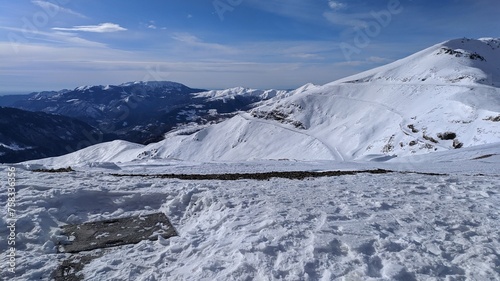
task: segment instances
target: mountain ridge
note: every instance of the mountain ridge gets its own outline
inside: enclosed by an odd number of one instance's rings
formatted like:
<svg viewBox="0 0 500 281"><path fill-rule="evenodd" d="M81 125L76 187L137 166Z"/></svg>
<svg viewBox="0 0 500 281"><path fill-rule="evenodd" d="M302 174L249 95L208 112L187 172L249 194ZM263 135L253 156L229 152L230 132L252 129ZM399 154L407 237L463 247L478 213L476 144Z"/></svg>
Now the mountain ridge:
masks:
<svg viewBox="0 0 500 281"><path fill-rule="evenodd" d="M164 134L170 131L193 123L200 125L219 122L233 116L237 110L246 110L252 107L254 103L279 95L285 94L287 91L267 90L260 90L241 88L208 91L203 89L191 88L180 83L168 81L138 81L124 83L117 85L95 85L79 86L72 90L37 92L27 95L23 98L5 99L8 106L31 111L41 111L76 118L98 128L105 133L117 135L119 139L145 144L161 140Z"/></svg>

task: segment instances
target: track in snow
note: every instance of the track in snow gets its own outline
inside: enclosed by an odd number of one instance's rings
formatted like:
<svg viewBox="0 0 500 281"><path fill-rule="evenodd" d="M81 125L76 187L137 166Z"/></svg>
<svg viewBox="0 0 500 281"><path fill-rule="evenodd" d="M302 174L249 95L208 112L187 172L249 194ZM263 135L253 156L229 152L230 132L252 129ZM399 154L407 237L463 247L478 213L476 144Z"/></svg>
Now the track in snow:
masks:
<svg viewBox="0 0 500 281"><path fill-rule="evenodd" d="M266 124L281 128L285 130L291 131L300 134L310 137L317 140L323 144L329 151L331 155L335 160L340 161L345 161L345 159L342 155L337 148L331 145L326 141L319 137L309 133L309 132L296 129L290 127L282 124L278 122L269 121L267 120L256 118L247 113L239 113L239 116L250 122L254 121L257 122Z"/></svg>

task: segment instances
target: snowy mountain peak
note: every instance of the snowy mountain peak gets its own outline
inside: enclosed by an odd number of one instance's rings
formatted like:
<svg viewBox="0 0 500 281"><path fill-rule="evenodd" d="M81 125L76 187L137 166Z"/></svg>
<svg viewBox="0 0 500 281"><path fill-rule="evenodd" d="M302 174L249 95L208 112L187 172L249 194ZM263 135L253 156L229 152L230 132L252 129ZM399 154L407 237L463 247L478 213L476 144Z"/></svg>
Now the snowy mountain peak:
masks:
<svg viewBox="0 0 500 281"><path fill-rule="evenodd" d="M96 87L94 86L88 85L85 85L77 87L73 90L78 91L84 91L88 90L93 87Z"/></svg>
<svg viewBox="0 0 500 281"><path fill-rule="evenodd" d="M500 57L500 39L491 38L471 39L464 38L462 39L456 39L444 42L441 49L449 50L452 52L445 52L445 54L452 55L458 58L462 58L479 61L487 61L491 60L495 63Z"/></svg>
<svg viewBox="0 0 500 281"><path fill-rule="evenodd" d="M494 49L500 49L500 38L493 38L489 37L491 38L479 38L478 40L483 42L487 44L489 46Z"/></svg>
<svg viewBox="0 0 500 281"><path fill-rule="evenodd" d="M459 84L466 85L472 83L478 83L493 86L500 86L500 40L492 38L474 39L463 38L446 41L438 44L405 58L383 66L333 82L334 84L345 83L362 83L366 82L387 83L411 83L434 84Z"/></svg>
<svg viewBox="0 0 500 281"><path fill-rule="evenodd" d="M308 83L304 85L292 91L292 92L296 93L294 94L300 93L314 89L320 87L320 86L310 83Z"/></svg>

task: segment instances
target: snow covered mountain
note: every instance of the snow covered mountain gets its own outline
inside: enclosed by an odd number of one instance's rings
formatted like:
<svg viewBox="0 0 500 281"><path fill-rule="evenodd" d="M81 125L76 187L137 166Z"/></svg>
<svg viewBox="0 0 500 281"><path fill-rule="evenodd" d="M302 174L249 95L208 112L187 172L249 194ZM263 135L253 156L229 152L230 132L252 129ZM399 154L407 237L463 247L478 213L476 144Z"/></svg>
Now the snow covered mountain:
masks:
<svg viewBox="0 0 500 281"><path fill-rule="evenodd" d="M393 157L447 150L492 143L500 141L500 39L459 39L443 42L410 56L387 65L321 86L306 85L294 91L278 94L247 112L242 112L224 122L190 131L177 131L166 134L166 140L120 154L130 160L145 158L167 158L204 161L217 160L282 159L311 160L379 160ZM88 159L87 153L98 148L93 147L70 155L68 159ZM211 98L231 96L231 91L221 92L207 92L202 95ZM115 147L117 143L101 144L100 149ZM105 161L113 161L114 157L107 157Z"/></svg>
<svg viewBox="0 0 500 281"><path fill-rule="evenodd" d="M405 155L472 146L500 141L500 129L495 121L500 114L500 41L496 39L483 39L479 40L459 39L438 44L411 56L388 65L319 87L312 87L285 98L273 99L247 113L243 113L223 123L205 129L192 136L186 137L171 136L163 143L155 147L160 157L171 157L183 159L213 160L241 160L255 158L285 158L306 160L319 159L334 159L338 160L368 158L386 155Z"/></svg>
<svg viewBox="0 0 500 281"><path fill-rule="evenodd" d="M9 96L0 101L9 106L32 111L40 111L77 118L99 128L106 133L115 134L121 139L139 143L149 143L163 139L163 134L171 130L191 123L198 124L206 124L219 122L233 116L236 111L250 109L253 103L281 95L286 91L271 90L264 91L242 88L237 88L218 91L208 91L190 88L182 84L168 81L151 81L149 82L130 82L115 86L84 86L78 87L73 90L64 90L57 92L43 92L30 94L21 99L17 96L14 100Z"/></svg>

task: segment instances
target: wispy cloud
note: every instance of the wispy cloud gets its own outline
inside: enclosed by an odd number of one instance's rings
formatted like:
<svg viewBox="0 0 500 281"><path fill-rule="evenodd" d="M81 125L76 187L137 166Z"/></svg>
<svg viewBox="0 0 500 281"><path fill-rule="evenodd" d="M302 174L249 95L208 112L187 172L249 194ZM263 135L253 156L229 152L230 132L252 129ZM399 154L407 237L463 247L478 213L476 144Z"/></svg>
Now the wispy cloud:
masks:
<svg viewBox="0 0 500 281"><path fill-rule="evenodd" d="M292 54L291 57L307 60L314 59L324 59L324 58L316 54L306 53L298 53L296 54Z"/></svg>
<svg viewBox="0 0 500 281"><path fill-rule="evenodd" d="M348 13L334 12L328 11L323 14L324 18L328 20L331 23L341 26L355 27L362 28L367 26L367 22L372 16L368 13Z"/></svg>
<svg viewBox="0 0 500 281"><path fill-rule="evenodd" d="M62 7L53 3L45 1L37 0L33 0L32 3L44 9L49 11L53 11L53 13L63 12L72 15L82 18L88 18L88 17L80 13L74 11L70 9Z"/></svg>
<svg viewBox="0 0 500 281"><path fill-rule="evenodd" d="M77 31L88 32L101 33L105 33L123 31L127 30L128 29L124 28L117 24L111 23L102 23L97 25L75 26L70 28L66 28L58 27L52 28L53 30L66 31Z"/></svg>
<svg viewBox="0 0 500 281"><path fill-rule="evenodd" d="M317 21L317 13L320 13L323 6L325 5L318 5L316 1L290 0L268 0L264 1L258 0L244 0L245 4L249 5L255 8L266 12L271 13L278 15L303 21Z"/></svg>
<svg viewBox="0 0 500 281"><path fill-rule="evenodd" d="M387 63L391 61L392 60L385 58L376 56L372 56L367 59L367 61L369 61L375 63Z"/></svg>
<svg viewBox="0 0 500 281"><path fill-rule="evenodd" d="M175 40L183 43L189 46L194 47L212 50L222 51L223 52L229 53L233 53L236 51L232 48L221 44L213 43L208 43L193 35L188 33L176 33L171 37Z"/></svg>
<svg viewBox="0 0 500 281"><path fill-rule="evenodd" d="M338 10L346 8L346 4L342 3L343 2L333 1L329 1L329 4L328 2L329 7L333 10Z"/></svg>
<svg viewBox="0 0 500 281"><path fill-rule="evenodd" d="M17 28L2 26L0 26L0 29L6 30L17 36L15 41L11 41L12 48L15 50L17 45L29 43L33 43L39 41L48 42L58 44L63 44L75 46L94 47L104 48L108 45L99 42L91 41L79 37L74 33L55 31L57 32L47 32L22 28Z"/></svg>
<svg viewBox="0 0 500 281"><path fill-rule="evenodd" d="M156 30L158 27L156 26L156 22L154 20L150 20L148 24L146 24L147 28Z"/></svg>
<svg viewBox="0 0 500 281"><path fill-rule="evenodd" d="M0 84L5 88L25 88L29 86L34 90L51 89L58 84L57 88L72 87L82 84L111 84L144 79L150 68L160 69L160 74L170 73L169 80L184 82L193 87L208 88L224 88L238 86L261 88L293 88L309 82L320 84L346 76L375 65L384 59L380 57L370 57L360 61L341 64L334 64L342 54L332 47L328 41L252 42L223 45L205 41L189 33L179 33L172 36L175 40L170 42L168 53L164 49L139 52L96 46L92 47L77 41L82 39L75 33L58 31L49 33L51 37L41 35L37 36L52 40L65 40L64 44L38 44L31 42L26 44L20 43L17 55L13 57L10 43L0 41L0 56L2 60L0 67ZM34 85L19 82L28 80ZM228 49L235 52L228 53Z"/></svg>
<svg viewBox="0 0 500 281"><path fill-rule="evenodd" d="M393 61L389 59L376 56L372 56L363 60L349 61L335 63L334 65L339 67L348 66L359 66L370 65L368 66L379 65Z"/></svg>

